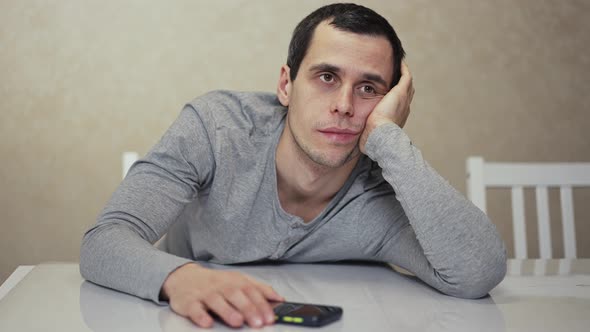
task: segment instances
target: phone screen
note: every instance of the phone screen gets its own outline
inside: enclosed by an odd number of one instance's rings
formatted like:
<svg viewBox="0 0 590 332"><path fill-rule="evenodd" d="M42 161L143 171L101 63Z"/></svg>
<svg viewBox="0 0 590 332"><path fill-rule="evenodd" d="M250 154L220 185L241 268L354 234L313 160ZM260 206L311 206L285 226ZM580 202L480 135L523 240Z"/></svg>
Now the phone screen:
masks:
<svg viewBox="0 0 590 332"><path fill-rule="evenodd" d="M289 302L271 302L271 306L272 306L276 316L276 322L280 323L309 326L322 326L341 318L343 312L342 308L335 306Z"/></svg>

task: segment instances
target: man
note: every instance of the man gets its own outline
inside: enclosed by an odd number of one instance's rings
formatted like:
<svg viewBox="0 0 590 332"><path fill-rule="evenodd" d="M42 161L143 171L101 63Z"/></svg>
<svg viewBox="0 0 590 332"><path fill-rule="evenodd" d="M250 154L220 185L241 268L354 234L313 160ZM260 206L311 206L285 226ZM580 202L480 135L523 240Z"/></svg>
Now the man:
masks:
<svg viewBox="0 0 590 332"><path fill-rule="evenodd" d="M356 259L389 262L409 270L431 286L449 295L470 298L482 297L505 276L505 248L495 228L485 215L456 191L427 164L402 129L408 117L414 91L409 70L402 62L404 52L396 33L386 20L368 8L350 4L335 4L320 8L304 19L295 29L290 46L287 64L282 66L276 94L219 91L202 96L186 106L162 139L145 157L134 165L99 217L97 224L85 234L81 251L81 273L88 280L158 302L169 301L172 310L202 327L209 327L213 323L210 313L214 312L229 325L258 327L273 323L275 317L267 301L283 299L270 287L239 273L207 269L194 261L207 261L226 264L265 261L311 262ZM161 251L151 246L167 232Z"/></svg>

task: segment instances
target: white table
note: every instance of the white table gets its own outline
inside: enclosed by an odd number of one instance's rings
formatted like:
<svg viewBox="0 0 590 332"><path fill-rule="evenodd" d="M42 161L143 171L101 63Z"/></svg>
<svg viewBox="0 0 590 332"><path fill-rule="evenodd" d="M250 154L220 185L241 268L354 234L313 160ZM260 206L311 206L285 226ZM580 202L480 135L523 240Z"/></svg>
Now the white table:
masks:
<svg viewBox="0 0 590 332"><path fill-rule="evenodd" d="M590 259L573 260L542 260L510 261L508 277L485 298L477 300L464 300L443 295L410 277L395 272L386 266L358 264L297 264L229 267L212 266L218 268L239 270L270 284L290 301L338 305L344 308L342 320L324 327L321 331L566 331L590 331ZM24 278L30 287L24 288L25 282L12 290L0 302L0 331L194 331L196 327L187 320L176 315L167 307L158 306L153 303L95 285L82 279L75 263L40 264ZM307 328L276 324L261 331L311 331ZM214 330L233 330L220 323L215 323ZM30 268L18 268L21 273Z"/></svg>

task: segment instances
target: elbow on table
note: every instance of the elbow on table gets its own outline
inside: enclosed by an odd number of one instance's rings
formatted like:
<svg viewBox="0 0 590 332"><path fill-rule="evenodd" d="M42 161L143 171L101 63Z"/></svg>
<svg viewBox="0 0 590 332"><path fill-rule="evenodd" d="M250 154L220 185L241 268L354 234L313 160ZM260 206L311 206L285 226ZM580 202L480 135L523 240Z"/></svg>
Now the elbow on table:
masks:
<svg viewBox="0 0 590 332"><path fill-rule="evenodd" d="M93 274L92 272L94 267L98 266L98 263L100 248L96 246L96 241L94 241L96 236L95 231L96 227L94 227L87 231L84 235L81 242L80 253L80 261L79 265L80 273L82 277L88 280L92 280Z"/></svg>
<svg viewBox="0 0 590 332"><path fill-rule="evenodd" d="M80 260L79 267L80 273L83 278L88 280L89 278L89 267L91 266L90 261L92 260L90 256L91 256L91 254L88 247L89 247L86 235L85 235L82 241L81 247L80 250Z"/></svg>
<svg viewBox="0 0 590 332"><path fill-rule="evenodd" d="M506 274L506 251L503 244L499 250L487 252L486 256L471 262L462 264L462 266L453 268L448 271L435 271L439 284L438 290L448 295L466 299L477 299L485 296L505 278ZM495 254L490 253L495 252Z"/></svg>
<svg viewBox="0 0 590 332"><path fill-rule="evenodd" d="M499 234L494 228L492 232L483 232L480 234L489 234L486 238L472 241L479 244L472 247L461 260L456 262L455 268L448 271L450 273L438 275L443 279L446 289L442 291L449 295L461 298L472 299L480 298L485 296L503 280L507 271L507 257L505 245ZM447 275L447 279L442 276Z"/></svg>
<svg viewBox="0 0 590 332"><path fill-rule="evenodd" d="M86 262L88 260L86 260L81 257L80 259L79 270L80 274L84 279L92 281L92 274L90 273L89 266Z"/></svg>
<svg viewBox="0 0 590 332"><path fill-rule="evenodd" d="M457 274L452 277L444 278L443 285L439 290L448 295L460 298L471 299L477 299L485 296L504 279L507 270L506 257L505 252L494 259L486 262L482 262L476 266L470 266L465 268L462 272Z"/></svg>

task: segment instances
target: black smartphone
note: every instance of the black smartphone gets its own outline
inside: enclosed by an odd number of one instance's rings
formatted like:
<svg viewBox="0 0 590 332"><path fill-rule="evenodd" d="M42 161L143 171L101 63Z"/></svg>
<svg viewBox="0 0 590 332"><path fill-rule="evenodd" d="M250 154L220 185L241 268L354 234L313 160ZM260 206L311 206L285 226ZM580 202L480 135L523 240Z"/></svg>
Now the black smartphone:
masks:
<svg viewBox="0 0 590 332"><path fill-rule="evenodd" d="M275 315L275 319L276 323L304 326L319 327L335 321L341 318L343 311L341 307L315 304L288 302L271 302Z"/></svg>

